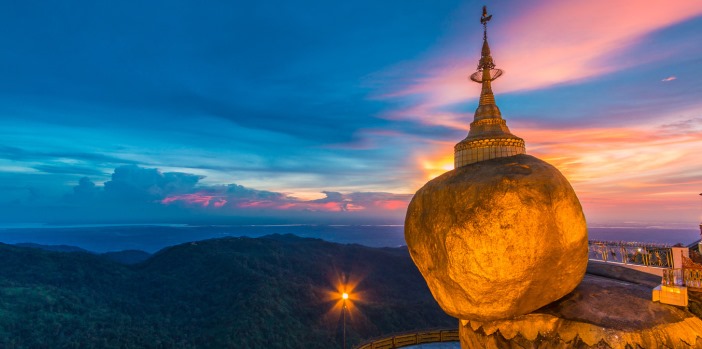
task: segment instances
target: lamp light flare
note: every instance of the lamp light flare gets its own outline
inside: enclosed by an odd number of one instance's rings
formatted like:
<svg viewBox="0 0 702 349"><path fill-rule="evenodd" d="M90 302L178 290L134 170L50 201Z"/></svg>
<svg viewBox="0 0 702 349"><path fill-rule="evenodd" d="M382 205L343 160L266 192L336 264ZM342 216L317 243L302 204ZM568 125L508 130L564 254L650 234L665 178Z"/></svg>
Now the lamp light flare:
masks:
<svg viewBox="0 0 702 349"><path fill-rule="evenodd" d="M342 295L342 299L347 300L349 297L348 293L345 293L345 291Z"/></svg>

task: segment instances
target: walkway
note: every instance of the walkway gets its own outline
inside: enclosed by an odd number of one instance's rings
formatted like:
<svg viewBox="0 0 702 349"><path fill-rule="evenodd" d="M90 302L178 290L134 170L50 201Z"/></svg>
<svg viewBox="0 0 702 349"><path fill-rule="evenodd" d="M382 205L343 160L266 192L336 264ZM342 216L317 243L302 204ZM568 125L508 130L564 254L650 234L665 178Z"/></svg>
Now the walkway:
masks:
<svg viewBox="0 0 702 349"><path fill-rule="evenodd" d="M458 330L454 329L444 329L442 330L424 331L420 332L399 334L384 338L371 341L360 345L355 349L391 349L419 345L419 344L445 342L459 342Z"/></svg>

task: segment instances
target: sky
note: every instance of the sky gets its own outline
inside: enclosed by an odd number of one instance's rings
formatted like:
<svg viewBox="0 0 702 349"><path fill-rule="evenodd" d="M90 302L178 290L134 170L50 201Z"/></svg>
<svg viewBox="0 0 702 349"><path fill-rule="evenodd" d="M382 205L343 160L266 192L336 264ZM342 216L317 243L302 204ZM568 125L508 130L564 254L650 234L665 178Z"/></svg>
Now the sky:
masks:
<svg viewBox="0 0 702 349"><path fill-rule="evenodd" d="M469 1L234 1L84 1L4 2L0 12L0 224L38 223L355 224L401 224L411 195L427 181L453 168L453 145L466 137L481 88L467 78L476 70L482 39L481 2ZM702 0L653 1L488 1L490 46L496 65L506 73L493 84L496 100L512 132L525 140L528 153L555 165L568 178L581 201L589 226L644 223L696 227L702 216L702 56Z"/></svg>

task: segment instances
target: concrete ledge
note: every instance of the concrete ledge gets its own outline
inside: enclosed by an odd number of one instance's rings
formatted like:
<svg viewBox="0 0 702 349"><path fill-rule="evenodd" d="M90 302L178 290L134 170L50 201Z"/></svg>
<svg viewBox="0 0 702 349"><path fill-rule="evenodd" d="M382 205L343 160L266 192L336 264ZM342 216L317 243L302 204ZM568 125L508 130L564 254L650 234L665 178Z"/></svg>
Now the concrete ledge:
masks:
<svg viewBox="0 0 702 349"><path fill-rule="evenodd" d="M661 283L664 268L638 266L638 268L634 268L634 266L627 264L611 262L605 262L594 260L589 260L588 262L587 273L626 281L634 283L641 284L653 287Z"/></svg>

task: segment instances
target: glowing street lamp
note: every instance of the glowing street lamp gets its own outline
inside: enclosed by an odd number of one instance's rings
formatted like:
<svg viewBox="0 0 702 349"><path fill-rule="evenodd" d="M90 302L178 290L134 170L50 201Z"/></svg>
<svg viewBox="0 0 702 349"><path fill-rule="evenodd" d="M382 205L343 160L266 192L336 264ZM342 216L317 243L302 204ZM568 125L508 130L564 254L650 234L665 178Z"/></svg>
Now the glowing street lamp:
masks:
<svg viewBox="0 0 702 349"><path fill-rule="evenodd" d="M345 317L346 307L346 302L349 298L349 294L343 291L342 296L343 303L342 307L343 327L343 338L342 336L343 344L343 348L346 349L346 321Z"/></svg>

